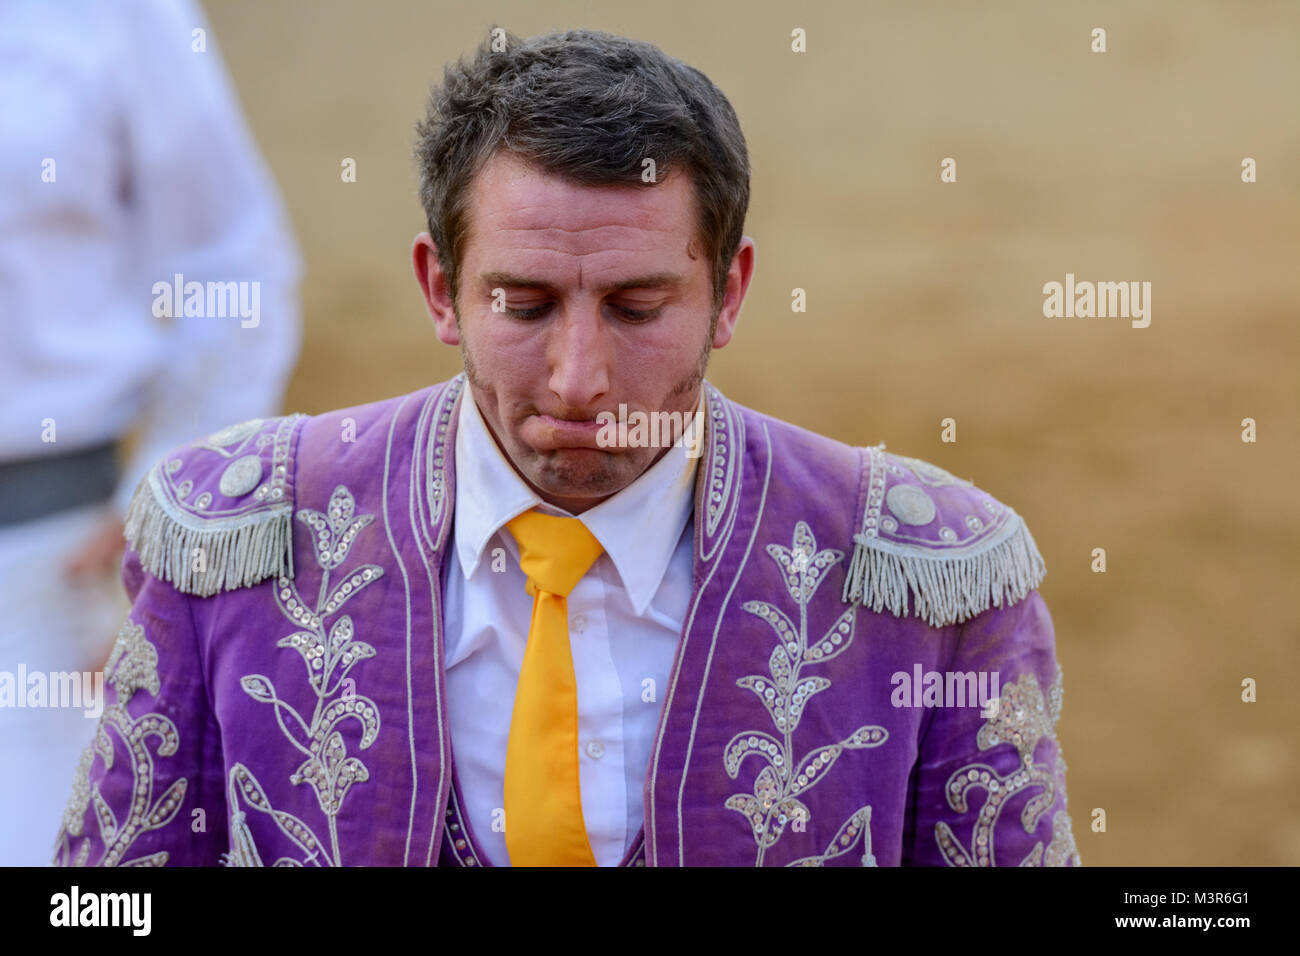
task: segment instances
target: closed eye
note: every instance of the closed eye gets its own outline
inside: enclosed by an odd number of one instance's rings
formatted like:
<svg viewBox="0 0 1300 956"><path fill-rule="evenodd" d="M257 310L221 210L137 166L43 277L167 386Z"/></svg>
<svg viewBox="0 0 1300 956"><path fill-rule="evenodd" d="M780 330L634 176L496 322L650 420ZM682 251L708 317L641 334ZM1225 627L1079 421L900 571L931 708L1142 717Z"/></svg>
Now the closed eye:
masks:
<svg viewBox="0 0 1300 956"><path fill-rule="evenodd" d="M608 306L625 319L635 322L647 321L657 316L662 310L662 306L647 310L636 310L612 304ZM521 309L508 307L505 308L505 313L515 318L527 320L540 318L550 310L554 303L547 303L534 307Z"/></svg>
<svg viewBox="0 0 1300 956"><path fill-rule="evenodd" d="M538 318L550 308L550 303L539 306L525 309L505 308L505 313L513 317L523 319L529 319Z"/></svg>
<svg viewBox="0 0 1300 956"><path fill-rule="evenodd" d="M611 304L611 308L618 312L628 319L635 321L645 321L656 317L662 310L662 306L646 310L635 310L624 307Z"/></svg>

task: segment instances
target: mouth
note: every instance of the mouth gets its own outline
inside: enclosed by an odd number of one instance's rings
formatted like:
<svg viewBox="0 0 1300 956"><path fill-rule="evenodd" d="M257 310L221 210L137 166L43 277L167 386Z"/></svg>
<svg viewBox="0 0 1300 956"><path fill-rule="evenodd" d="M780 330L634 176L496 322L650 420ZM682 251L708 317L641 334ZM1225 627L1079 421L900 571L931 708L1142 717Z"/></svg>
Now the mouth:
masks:
<svg viewBox="0 0 1300 956"><path fill-rule="evenodd" d="M542 426L540 438L542 442L549 450L576 449L606 450L596 442L598 434L603 427L602 423L592 419L566 419L539 413L535 416L535 421Z"/></svg>

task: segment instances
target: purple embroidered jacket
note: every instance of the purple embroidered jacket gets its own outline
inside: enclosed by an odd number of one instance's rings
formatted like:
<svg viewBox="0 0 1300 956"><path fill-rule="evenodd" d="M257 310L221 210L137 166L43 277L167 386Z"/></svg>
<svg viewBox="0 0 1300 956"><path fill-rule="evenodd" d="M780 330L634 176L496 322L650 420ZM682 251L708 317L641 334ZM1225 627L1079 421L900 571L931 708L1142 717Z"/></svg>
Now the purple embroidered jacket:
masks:
<svg viewBox="0 0 1300 956"><path fill-rule="evenodd" d="M1051 618L1036 589L1046 570L1021 516L973 485L923 461L847 446L737 405L707 384L707 430L695 494L693 591L645 778L643 827L623 865L1078 865L1055 734L1062 696ZM106 670L114 694L82 759L56 846L56 863L82 865L484 865L463 811L450 754L443 655L441 569L451 552L456 410L467 394L460 376L409 395L312 417L296 415L235 425L166 456L141 483L128 516L123 579L134 604Z"/></svg>

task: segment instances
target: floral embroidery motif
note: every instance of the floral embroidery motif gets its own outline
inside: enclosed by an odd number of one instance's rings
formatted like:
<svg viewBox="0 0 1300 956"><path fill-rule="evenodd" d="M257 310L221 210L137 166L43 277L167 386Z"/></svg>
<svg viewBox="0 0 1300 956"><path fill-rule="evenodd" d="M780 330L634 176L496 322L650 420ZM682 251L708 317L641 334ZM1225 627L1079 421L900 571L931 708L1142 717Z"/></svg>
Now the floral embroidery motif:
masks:
<svg viewBox="0 0 1300 956"><path fill-rule="evenodd" d="M814 867L821 866L828 860L848 853L855 848L860 834L863 839L863 854L861 862L863 866L877 866L876 861L872 853L869 827L871 815L871 806L865 806L855 813L845 822L822 854L802 858L786 865L790 867Z"/></svg>
<svg viewBox="0 0 1300 956"><path fill-rule="evenodd" d="M305 758L290 777L291 783L310 785L328 824L329 840L322 840L307 824L288 812L275 810L254 775L240 763L232 767L229 782L232 848L226 856L227 865L262 865L241 805L271 816L280 831L303 852L302 859L279 858L274 865L342 865L336 820L351 786L369 781L370 771L360 759L349 754L340 726L351 719L360 725L359 749L368 749L376 739L380 725L379 710L373 701L356 693L348 674L358 662L376 656L375 647L356 639L352 617L339 613L350 598L383 575L382 567L366 564L346 574L330 590L331 576L344 562L357 535L375 519L373 514L355 515L355 499L342 484L331 495L327 515L304 507L295 516L312 531L315 557L323 572L318 595L313 607L304 602L294 581L280 576L274 593L279 609L299 630L278 640L277 647L295 650L301 657L317 702L309 720L279 695L269 677L257 674L243 676L241 686L253 699L272 705L281 732Z"/></svg>
<svg viewBox="0 0 1300 956"><path fill-rule="evenodd" d="M968 791L979 788L987 794L973 832L974 855L959 841L945 822L935 824L936 841L949 866L995 866L994 835L1001 812L1012 798L1031 788L1042 789L1023 808L1020 821L1026 833L1032 833L1056 797L1056 777L1046 764L1034 763L1034 752L1041 739L1055 740L1054 733L1061 709L1063 677L1059 663L1046 703L1035 675L1027 671L1014 683L1004 684L1002 696L991 703L994 711L977 733L977 744L981 752L1000 745L1013 745L1020 756L1020 767L1004 776L986 764L968 764L952 774L945 790L950 807L961 814L968 812ZM1052 816L1052 839L1045 852L1041 840L1021 862L1021 866L1081 864L1068 815L1060 810ZM1058 748L1055 772L1063 778L1065 765Z"/></svg>
<svg viewBox="0 0 1300 956"><path fill-rule="evenodd" d="M780 739L761 730L743 731L731 739L724 752L725 770L735 780L745 759L754 754L767 764L757 775L752 793L733 794L724 805L743 814L751 825L758 848L755 866L762 866L767 849L778 841L789 823L808 824L812 814L799 797L824 778L830 767L845 750L879 747L888 739L888 730L877 725L863 725L842 741L817 746L796 761L792 739L808 700L832 685L826 677L801 675L802 668L834 659L851 645L857 608L849 607L819 640L808 642L808 606L828 571L845 557L842 551L829 549L818 551L814 535L803 520L796 525L791 549L770 543L766 549L783 573L788 591L798 608L798 625L777 607L762 601L747 601L742 608L769 623L778 638L770 657L767 675L742 676L736 684L752 691L765 706ZM864 845L862 865L875 865L869 832L870 806L859 809L843 824L823 854L794 861L791 865L814 866L850 851L861 837Z"/></svg>
<svg viewBox="0 0 1300 956"><path fill-rule="evenodd" d="M178 813L188 786L186 777L175 780L157 800L153 800L154 765L147 741L156 738L158 757L175 755L180 740L173 722L162 714L150 712L133 720L126 707L139 689L156 696L160 689L157 651L140 627L128 618L121 629L105 668L106 682L116 689L115 703L104 710L91 745L81 755L59 836L55 864L68 864L69 837L83 836L85 811L92 805L101 841L106 850L100 866L163 866L170 856L165 850L123 862L123 858L140 834L165 827ZM110 770L115 760L114 745L107 732L111 727L127 747L133 780L131 805L125 820L120 822L97 785L89 785L89 775L96 752ZM90 840L85 840L70 865L84 866L89 858Z"/></svg>

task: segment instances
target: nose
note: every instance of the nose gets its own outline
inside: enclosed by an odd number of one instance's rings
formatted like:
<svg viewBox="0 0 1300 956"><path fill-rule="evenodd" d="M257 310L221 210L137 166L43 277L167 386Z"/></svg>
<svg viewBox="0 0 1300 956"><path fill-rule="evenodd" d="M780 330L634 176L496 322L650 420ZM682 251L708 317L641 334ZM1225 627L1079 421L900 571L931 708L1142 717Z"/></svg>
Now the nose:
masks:
<svg viewBox="0 0 1300 956"><path fill-rule="evenodd" d="M548 386L566 409L595 413L594 407L609 391L613 351L609 333L599 313L599 303L568 307L552 326L547 355L551 373Z"/></svg>

